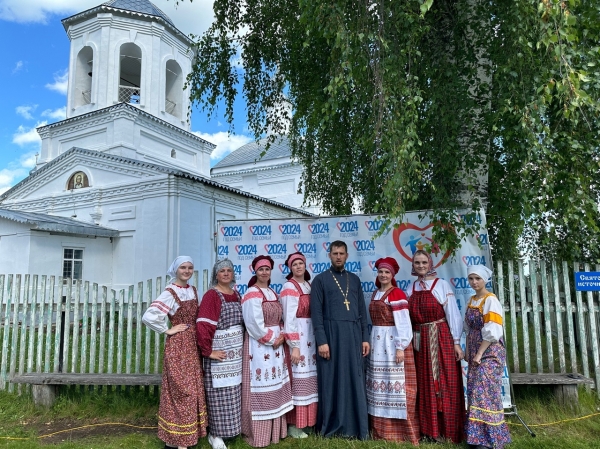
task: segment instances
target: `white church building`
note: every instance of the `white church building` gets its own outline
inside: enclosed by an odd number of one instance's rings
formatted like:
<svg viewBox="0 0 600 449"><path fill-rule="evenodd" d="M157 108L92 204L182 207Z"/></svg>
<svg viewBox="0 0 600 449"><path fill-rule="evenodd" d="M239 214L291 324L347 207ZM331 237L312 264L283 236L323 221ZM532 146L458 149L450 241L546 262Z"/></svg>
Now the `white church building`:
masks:
<svg viewBox="0 0 600 449"><path fill-rule="evenodd" d="M296 208L300 208L318 216L321 212L319 207L314 205L305 205L303 194L299 193L303 167L292 159L290 143L286 137L280 137L268 147L268 151L264 153L267 148L267 138L263 139L258 142L251 142L239 148L228 155L215 165L211 170L211 178L219 182L266 198L275 200Z"/></svg>
<svg viewBox="0 0 600 449"><path fill-rule="evenodd" d="M210 177L210 155L215 146L191 133L187 115L189 100L183 84L191 69L194 56L190 41L163 12L147 0L112 0L62 20L63 25L71 42L66 119L37 129L42 141L38 163L30 175L0 196L0 273L26 273L73 277L119 288L164 274L171 260L181 254L193 256L198 270L210 269L214 263L219 220L294 217L311 215L286 196L297 190L298 177L287 172L271 179L272 194L267 198L259 196L269 161L252 167L249 154L240 162L246 171L236 178L225 176L235 164L218 163ZM255 183L257 188L248 188L240 179Z"/></svg>

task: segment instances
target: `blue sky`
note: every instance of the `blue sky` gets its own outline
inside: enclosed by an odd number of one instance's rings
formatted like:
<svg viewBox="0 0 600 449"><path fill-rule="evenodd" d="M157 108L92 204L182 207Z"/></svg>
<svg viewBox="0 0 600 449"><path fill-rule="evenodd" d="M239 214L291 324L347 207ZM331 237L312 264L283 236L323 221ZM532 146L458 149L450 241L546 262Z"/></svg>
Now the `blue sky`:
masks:
<svg viewBox="0 0 600 449"><path fill-rule="evenodd" d="M40 142L35 127L65 119L68 59L70 42L60 20L73 14L101 4L105 0L0 0L0 55L3 62L0 71L0 194L28 175L35 162L35 153L39 151ZM209 121L204 113L196 109L192 115L192 130L203 138L218 145L212 156L213 165L231 151L252 140L246 128L244 104L241 100L237 103L234 126L237 135L227 136L227 127L222 117L216 117ZM212 0L194 0L192 4L187 0L176 6L174 0L151 0L154 4L165 12L182 32L200 34L205 31L213 20Z"/></svg>

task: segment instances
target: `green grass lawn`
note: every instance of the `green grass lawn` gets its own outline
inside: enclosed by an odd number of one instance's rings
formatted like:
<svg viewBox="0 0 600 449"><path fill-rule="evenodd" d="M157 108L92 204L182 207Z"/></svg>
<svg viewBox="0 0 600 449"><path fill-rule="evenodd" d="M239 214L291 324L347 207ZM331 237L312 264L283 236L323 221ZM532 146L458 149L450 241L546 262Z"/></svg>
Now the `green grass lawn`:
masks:
<svg viewBox="0 0 600 449"><path fill-rule="evenodd" d="M20 396L0 391L0 448L31 449L43 448L78 449L147 448L162 449L164 445L156 437L156 416L159 399L150 391L131 390L97 391L76 387L63 391L54 407L49 410L34 408L31 397L25 394ZM514 424L509 425L514 441L510 448L590 449L600 447L600 402L594 392L580 391L581 410L577 413L570 412L557 406L551 393L527 386L517 389L515 399L521 416L533 429L537 436L533 439L522 426ZM286 439L276 446L283 448L329 449L346 448L384 448L413 447L409 444L398 444L379 441L357 441L338 439L325 439L312 436L303 440ZM423 443L421 448L446 448L467 447L463 445ZM249 448L246 444L239 438L228 443L228 447L234 449ZM536 425L565 420L566 422L547 426ZM207 441L203 438L198 447L209 448ZM590 414L598 414L585 419L572 420ZM510 423L517 423L517 418L509 417ZM115 425L107 423L122 423L130 426ZM52 434L46 438L38 437ZM60 431L81 428L76 430Z"/></svg>

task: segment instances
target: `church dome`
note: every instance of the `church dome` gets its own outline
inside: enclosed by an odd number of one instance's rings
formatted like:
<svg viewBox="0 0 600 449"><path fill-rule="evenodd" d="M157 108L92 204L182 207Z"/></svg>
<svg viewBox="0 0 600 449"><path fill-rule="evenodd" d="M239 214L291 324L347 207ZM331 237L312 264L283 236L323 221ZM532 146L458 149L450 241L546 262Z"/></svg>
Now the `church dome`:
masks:
<svg viewBox="0 0 600 449"><path fill-rule="evenodd" d="M267 139L261 139L258 143L253 141L233 151L213 167L215 169L258 162L283 158L291 158L291 148L290 143L287 137L282 137L273 142L267 152L261 157L262 152L266 150Z"/></svg>
<svg viewBox="0 0 600 449"><path fill-rule="evenodd" d="M117 9L145 14L155 16L161 18L173 26L174 25L170 18L160 9L148 0L109 0L101 5Z"/></svg>
<svg viewBox="0 0 600 449"><path fill-rule="evenodd" d="M115 12L126 15L140 18L144 18L152 20L157 20L173 28L180 34L185 37L183 33L179 31L171 19L159 8L151 2L147 0L109 0L93 8L81 12L61 20L66 31L70 25L85 20L101 12Z"/></svg>

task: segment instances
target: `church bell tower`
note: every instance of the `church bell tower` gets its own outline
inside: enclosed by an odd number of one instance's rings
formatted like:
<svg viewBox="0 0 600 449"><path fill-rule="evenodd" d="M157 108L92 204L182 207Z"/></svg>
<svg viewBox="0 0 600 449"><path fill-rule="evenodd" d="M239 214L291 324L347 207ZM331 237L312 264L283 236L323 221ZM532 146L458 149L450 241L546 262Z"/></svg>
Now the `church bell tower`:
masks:
<svg viewBox="0 0 600 449"><path fill-rule="evenodd" d="M186 79L191 70L195 55L191 40L178 29L167 15L148 0L110 0L95 7L61 20L71 42L66 120L37 128L42 141L37 169L74 147L101 152L178 169L197 175L210 177L210 155L215 146L190 132L188 113L190 104L188 91L184 89Z"/></svg>
<svg viewBox="0 0 600 449"><path fill-rule="evenodd" d="M110 0L98 6L66 18L62 22L71 42L69 73L69 85L67 105L67 119L119 103L128 103L176 126L188 130L187 112L189 104L188 95L184 88L185 79L191 70L194 55L189 38L179 31L168 16L148 0Z"/></svg>

